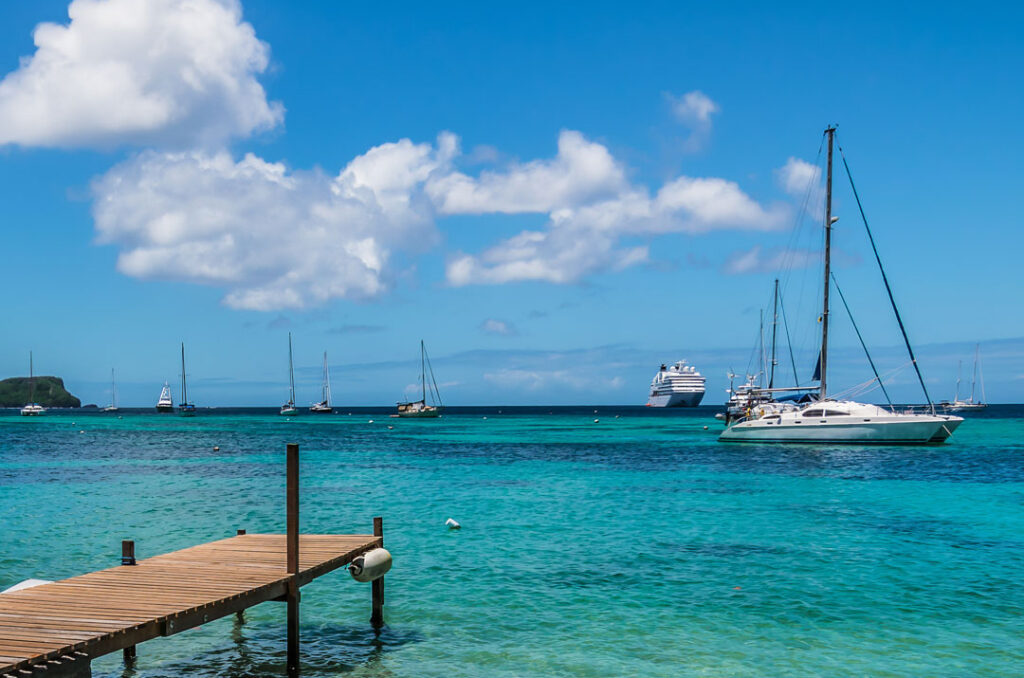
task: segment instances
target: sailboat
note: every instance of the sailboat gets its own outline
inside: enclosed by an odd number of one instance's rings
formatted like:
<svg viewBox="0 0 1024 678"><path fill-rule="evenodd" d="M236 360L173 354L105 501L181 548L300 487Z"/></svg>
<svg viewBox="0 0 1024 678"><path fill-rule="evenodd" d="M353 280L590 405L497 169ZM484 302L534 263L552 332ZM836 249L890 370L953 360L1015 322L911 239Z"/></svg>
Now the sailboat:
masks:
<svg viewBox="0 0 1024 678"><path fill-rule="evenodd" d="M835 126L825 129L827 141L827 175L825 208L824 283L821 344L819 358L814 379L819 381L818 393L805 404L780 407L756 406L745 416L729 424L718 439L724 442L835 443L848 444L917 444L940 443L946 440L963 420L959 417L937 414L929 398L929 412L898 411L864 403L830 398L827 388L827 373L830 283L832 278L831 267L831 230L838 217L832 216L832 173ZM909 353L927 399L927 390L905 331L903 333ZM893 299L885 272L881 269L893 308L902 331L903 324ZM880 267L881 262L868 229L874 251ZM860 208L860 201L854 188L854 193Z"/></svg>
<svg viewBox="0 0 1024 678"><path fill-rule="evenodd" d="M424 343L421 339L421 400L397 403L397 416L407 418L431 418L440 416L443 407L431 366L426 351ZM436 405L427 404L427 396L428 386L425 378L428 368L431 376L430 394L435 401Z"/></svg>
<svg viewBox="0 0 1024 678"><path fill-rule="evenodd" d="M288 335L289 343L289 399L287 403L281 406L279 413L281 415L290 416L295 415L299 412L295 406L295 391L294 382L293 363L292 340L290 331Z"/></svg>
<svg viewBox="0 0 1024 678"><path fill-rule="evenodd" d="M117 400L116 383L114 375L114 370L112 367L111 374L112 385L111 400L111 404L103 408L102 412L114 412L118 411Z"/></svg>
<svg viewBox="0 0 1024 678"><path fill-rule="evenodd" d="M958 364L958 375L956 383L956 394L953 402L944 402L940 405L947 411L962 411L983 409L987 407L984 389L983 374L981 377L981 398L977 402L975 399L975 391L980 369L979 364L980 345L976 344L976 349L970 396L967 400L961 400L959 390L961 380L962 360Z"/></svg>
<svg viewBox="0 0 1024 678"><path fill-rule="evenodd" d="M157 412L162 413L170 413L174 411L173 401L171 391L168 382L165 381L156 405Z"/></svg>
<svg viewBox="0 0 1024 678"><path fill-rule="evenodd" d="M323 356L323 370L322 393L322 400L314 404L309 408L311 413L329 414L333 413L333 409L330 404L331 394L329 370L326 350Z"/></svg>
<svg viewBox="0 0 1024 678"><path fill-rule="evenodd" d="M30 390L28 402L20 411L21 416L42 416L46 414L46 409L34 401L35 382L34 377L33 355L30 350L30 369L29 386Z"/></svg>
<svg viewBox="0 0 1024 678"><path fill-rule="evenodd" d="M182 342L181 347L182 373L182 398L178 408L178 416L189 417L195 416L196 410L194 403L189 402L187 395L187 389L184 346Z"/></svg>

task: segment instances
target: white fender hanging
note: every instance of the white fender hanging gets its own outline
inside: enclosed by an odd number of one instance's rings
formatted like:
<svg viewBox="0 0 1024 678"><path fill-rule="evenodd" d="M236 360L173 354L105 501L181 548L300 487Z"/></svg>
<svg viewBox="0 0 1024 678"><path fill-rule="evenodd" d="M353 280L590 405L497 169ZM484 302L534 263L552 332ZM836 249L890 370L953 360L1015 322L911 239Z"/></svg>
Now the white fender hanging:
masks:
<svg viewBox="0 0 1024 678"><path fill-rule="evenodd" d="M392 568L392 556L385 548L375 548L354 559L349 567L350 573L355 580L361 582L371 582L385 575Z"/></svg>

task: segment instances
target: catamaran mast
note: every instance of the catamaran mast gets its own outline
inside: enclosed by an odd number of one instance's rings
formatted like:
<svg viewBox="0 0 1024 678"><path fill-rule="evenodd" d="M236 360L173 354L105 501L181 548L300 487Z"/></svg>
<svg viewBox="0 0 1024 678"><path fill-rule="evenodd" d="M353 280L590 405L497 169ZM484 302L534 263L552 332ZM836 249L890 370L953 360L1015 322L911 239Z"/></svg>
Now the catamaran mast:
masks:
<svg viewBox="0 0 1024 678"><path fill-rule="evenodd" d="M822 340L820 356L820 385L819 398L823 400L826 398L827 388L826 378L827 368L829 309L830 275L830 244L832 224L832 183L833 145L836 127L828 127L825 131L828 143L825 217L824 276L822 326Z"/></svg>
<svg viewBox="0 0 1024 678"><path fill-rule="evenodd" d="M184 406L188 404L187 392L186 384L185 363L185 355L183 341L181 347L182 371L182 400L181 402Z"/></svg>
<svg viewBox="0 0 1024 678"><path fill-rule="evenodd" d="M289 366L290 392L289 404L294 406L295 398L295 390L294 383L293 362L292 339L290 331L288 334L289 342Z"/></svg>
<svg viewBox="0 0 1024 678"><path fill-rule="evenodd" d="M323 396L323 401L326 405L330 404L331 393L330 384L329 370L326 350L323 356L323 362L324 380L322 396Z"/></svg>
<svg viewBox="0 0 1024 678"><path fill-rule="evenodd" d="M30 350L30 389L29 404L35 403L34 396L34 377L33 354Z"/></svg>
<svg viewBox="0 0 1024 678"><path fill-rule="evenodd" d="M112 391L111 406L116 408L116 385L114 373L114 367L111 371L112 381Z"/></svg>
<svg viewBox="0 0 1024 678"><path fill-rule="evenodd" d="M775 367L777 363L776 358L776 349L778 310L778 292L779 280L775 279L774 284L773 307L772 333L771 346L770 373L768 389L774 388L774 375Z"/></svg>
<svg viewBox="0 0 1024 678"><path fill-rule="evenodd" d="M975 393L975 384L977 380L978 366L978 355L979 347L980 346L976 345L976 354L974 364L974 369L972 379L970 402L974 403Z"/></svg>
<svg viewBox="0 0 1024 678"><path fill-rule="evenodd" d="M423 340L421 338L421 375L422 397L424 404L426 404L425 389L425 345Z"/></svg>

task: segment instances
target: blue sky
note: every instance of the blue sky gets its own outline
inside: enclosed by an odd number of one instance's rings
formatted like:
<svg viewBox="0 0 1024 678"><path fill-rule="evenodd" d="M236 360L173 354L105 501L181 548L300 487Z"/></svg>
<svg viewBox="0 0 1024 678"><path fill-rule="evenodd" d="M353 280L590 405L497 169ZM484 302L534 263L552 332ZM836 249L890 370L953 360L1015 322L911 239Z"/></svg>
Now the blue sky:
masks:
<svg viewBox="0 0 1024 678"><path fill-rule="evenodd" d="M934 397L950 397L957 366L980 341L990 400L1024 400L1024 276L1019 276L1018 150L1021 146L1021 10L1013 6L822 6L518 3L514 6L247 2L148 3L80 1L66 2L5 3L0 9L0 199L7 285L0 345L0 375L25 374L31 348L40 373L61 375L87 403L107 400L109 368L117 368L123 405L150 405L164 380L176 381L178 341L187 343L192 394L199 405L274 405L285 397L287 331L294 333L301 403L316 399L321 352L329 351L337 402L387 405L416 380L417 340L425 338L451 404L642 403L657 363L687 356L709 377L708 403L720 402L728 369L745 370L781 252L796 251L781 277L800 364L813 361L820 229L800 210L827 123L835 122ZM888 370L904 366L900 341L844 175L836 179L836 272L866 337ZM863 382L867 369L841 308L835 326L837 387ZM905 366L892 383L898 398L919 399Z"/></svg>

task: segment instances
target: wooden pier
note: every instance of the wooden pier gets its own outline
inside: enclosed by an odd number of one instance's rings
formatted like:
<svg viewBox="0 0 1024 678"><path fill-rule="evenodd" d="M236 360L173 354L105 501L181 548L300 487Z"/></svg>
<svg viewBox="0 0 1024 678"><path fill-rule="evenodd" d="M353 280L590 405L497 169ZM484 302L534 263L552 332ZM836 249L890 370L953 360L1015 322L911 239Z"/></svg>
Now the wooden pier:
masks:
<svg viewBox="0 0 1024 678"><path fill-rule="evenodd" d="M120 566L0 595L0 676L24 678L40 676L74 678L89 677L91 659L122 649L128 662L135 656L135 646L154 637L169 636L270 600L288 602L288 675L298 675L298 589L318 577L345 566L365 552L383 546L381 519L374 520L374 535L298 535L298 447L288 445L288 535L244 534L157 556L135 562L133 542L126 542ZM376 627L382 622L383 581L374 581L372 621Z"/></svg>

